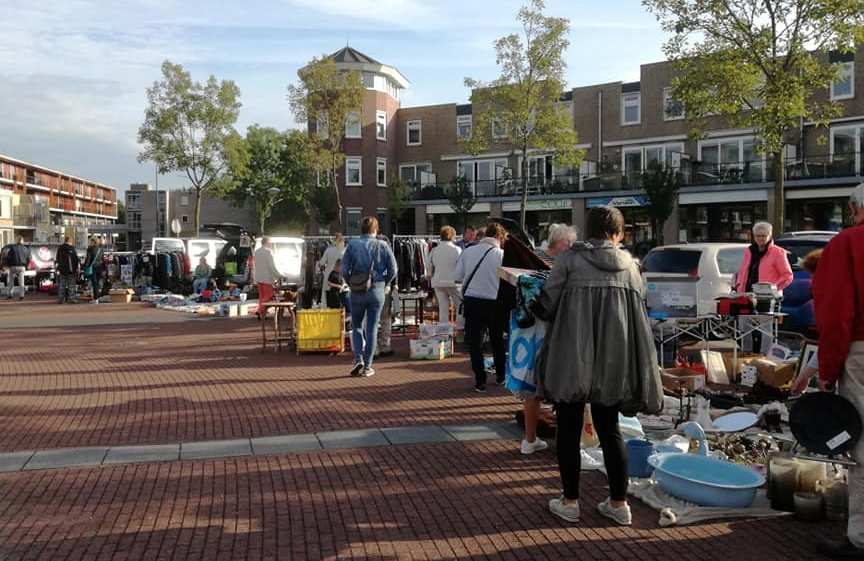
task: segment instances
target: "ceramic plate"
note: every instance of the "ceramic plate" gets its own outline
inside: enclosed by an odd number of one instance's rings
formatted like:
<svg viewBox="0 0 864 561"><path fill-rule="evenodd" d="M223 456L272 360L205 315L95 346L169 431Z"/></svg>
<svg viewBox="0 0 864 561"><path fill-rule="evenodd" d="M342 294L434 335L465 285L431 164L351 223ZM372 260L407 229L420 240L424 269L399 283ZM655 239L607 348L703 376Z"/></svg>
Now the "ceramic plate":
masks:
<svg viewBox="0 0 864 561"><path fill-rule="evenodd" d="M740 432L754 426L758 421L758 417L755 413L749 412L736 412L718 418L713 421L714 427L714 432L723 432L727 433Z"/></svg>

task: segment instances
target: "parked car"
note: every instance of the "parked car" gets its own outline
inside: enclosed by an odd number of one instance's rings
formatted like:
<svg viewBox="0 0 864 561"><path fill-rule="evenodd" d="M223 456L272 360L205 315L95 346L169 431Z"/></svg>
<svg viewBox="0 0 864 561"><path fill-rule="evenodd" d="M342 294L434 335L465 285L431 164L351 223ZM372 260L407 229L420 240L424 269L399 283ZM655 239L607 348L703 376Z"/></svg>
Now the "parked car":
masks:
<svg viewBox="0 0 864 561"><path fill-rule="evenodd" d="M647 302L649 315L655 318L678 317L692 317L716 312L716 298L731 293L733 286L733 276L737 273L748 245L740 243L697 243L661 246L652 249L640 263L647 290Z"/></svg>
<svg viewBox="0 0 864 561"><path fill-rule="evenodd" d="M837 232L828 231L804 231L785 233L775 240L776 245L785 249L792 269L794 278L792 284L785 289L780 310L788 315L783 325L784 330L796 331L801 333L810 334L815 332L815 322L812 297L812 283L810 274L801 267L801 262L812 251L824 248Z"/></svg>
<svg viewBox="0 0 864 561"><path fill-rule="evenodd" d="M283 275L282 279L285 283L301 286L304 284L303 269L305 243L302 238L292 237L274 237L270 237L275 255L275 263L277 268ZM254 247L256 251L261 247L261 238L257 238Z"/></svg>
<svg viewBox="0 0 864 561"><path fill-rule="evenodd" d="M186 253L186 246L183 240L179 238L156 237L151 240L151 244L149 250L150 253L163 252L173 252L177 251Z"/></svg>

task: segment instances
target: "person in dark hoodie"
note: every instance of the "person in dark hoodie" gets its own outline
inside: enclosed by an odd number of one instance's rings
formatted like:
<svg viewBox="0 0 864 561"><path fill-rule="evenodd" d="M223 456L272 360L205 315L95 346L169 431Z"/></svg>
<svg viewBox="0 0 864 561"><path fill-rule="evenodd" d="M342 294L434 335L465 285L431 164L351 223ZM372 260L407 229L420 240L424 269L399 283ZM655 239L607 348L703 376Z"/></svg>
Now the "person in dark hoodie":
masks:
<svg viewBox="0 0 864 561"><path fill-rule="evenodd" d="M70 237L64 237L64 242L58 249L55 261L55 269L57 274L58 290L58 303L61 304L68 302L73 304L77 299L77 282L80 269L80 261L74 247L70 243Z"/></svg>
<svg viewBox="0 0 864 561"><path fill-rule="evenodd" d="M615 207L601 206L590 209L587 220L586 242L579 242L557 257L549 278L531 308L538 317L550 322L537 363L539 395L556 404L557 453L563 488L562 496L549 501L550 512L569 522L579 521L580 442L586 403L590 403L593 421L602 447L611 496L597 506L599 513L620 525L631 525L632 519L627 499L628 477L626 450L619 427L619 413L631 416L640 412L655 414L662 410L663 396L659 367L652 334L643 300L644 287L638 266L629 253L620 246L624 233L624 215Z"/></svg>
<svg viewBox="0 0 864 561"><path fill-rule="evenodd" d="M106 270L103 260L104 254L101 244L101 240L95 237L90 240L87 251L84 268L85 268L85 276L89 276L93 296L92 303L98 305L103 289L103 282Z"/></svg>
<svg viewBox="0 0 864 561"><path fill-rule="evenodd" d="M5 254L5 261L3 264L8 268L10 289L8 299L12 299L15 292L17 292L19 300L23 300L25 292L25 272L28 267L31 260L31 252L29 247L25 245L23 238L19 238L18 243L9 245Z"/></svg>

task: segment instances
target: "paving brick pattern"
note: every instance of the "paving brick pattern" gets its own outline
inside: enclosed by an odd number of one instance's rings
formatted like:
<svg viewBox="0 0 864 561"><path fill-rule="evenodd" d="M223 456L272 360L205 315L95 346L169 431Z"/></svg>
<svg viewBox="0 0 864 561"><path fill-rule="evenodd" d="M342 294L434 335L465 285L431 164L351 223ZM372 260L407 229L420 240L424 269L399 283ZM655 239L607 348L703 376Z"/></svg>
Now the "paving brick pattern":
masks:
<svg viewBox="0 0 864 561"><path fill-rule="evenodd" d="M474 394L465 356L441 362L417 362L394 357L376 363L376 376L367 379L349 378L350 356L297 355L292 352L260 351L260 327L256 320L192 319L177 323L175 317L186 315L136 306L100 306L8 305L0 306L0 327L34 317L60 316L71 326L0 330L0 413L5 427L0 433L0 451L183 442L414 425L463 425L511 419L519 404L503 389L491 385L488 395ZM170 318L170 323L123 324L140 313L151 319ZM113 325L92 324L93 316L117 323ZM406 340L396 340L397 348L407 355Z"/></svg>
<svg viewBox="0 0 864 561"><path fill-rule="evenodd" d="M634 504L635 523L632 528L611 527L589 507L604 498L601 475L587 472L583 482L583 522L574 526L559 521L547 512L544 504L559 488L552 453L522 458L508 441L493 441L386 447L273 456L19 473L0 476L0 558L57 561L86 559L235 560L239 559L320 560L555 560L559 559L626 560L818 560L813 546L820 535L837 533L835 525L806 525L791 518L727 522L666 529L657 528L657 513L638 503Z"/></svg>

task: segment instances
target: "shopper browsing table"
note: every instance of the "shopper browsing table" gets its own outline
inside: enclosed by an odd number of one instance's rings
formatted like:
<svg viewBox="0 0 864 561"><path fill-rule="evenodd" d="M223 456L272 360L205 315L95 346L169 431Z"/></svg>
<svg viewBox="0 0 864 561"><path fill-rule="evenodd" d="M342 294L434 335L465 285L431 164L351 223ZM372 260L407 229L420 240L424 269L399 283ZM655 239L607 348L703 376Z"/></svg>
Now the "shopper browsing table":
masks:
<svg viewBox="0 0 864 561"><path fill-rule="evenodd" d="M55 265L57 273L58 289L58 303L74 302L77 298L77 290L78 277L80 269L80 260L74 247L70 243L70 238L66 236L63 243L58 249L55 261Z"/></svg>
<svg viewBox="0 0 864 561"><path fill-rule="evenodd" d="M274 295L274 287L276 283L282 276L276 265L272 242L269 237L264 237L260 248L255 251L254 256L253 277L258 289L259 299L259 305L262 305L272 300Z"/></svg>
<svg viewBox="0 0 864 561"><path fill-rule="evenodd" d="M396 278L397 268L395 257L389 244L375 238L380 230L376 217L365 217L361 224L361 237L350 241L342 260L342 270L351 290L350 299L350 307L352 327L352 347L355 355L354 364L350 372L351 376L372 376L375 372L372 366L381 314L385 299L385 287Z"/></svg>
<svg viewBox="0 0 864 561"><path fill-rule="evenodd" d="M488 331L493 353L497 383L504 383L506 366L506 351L503 336L503 324L500 306L496 305L500 280L498 270L502 263L504 253L502 247L506 239L506 232L500 224L492 222L486 227L485 236L476 244L464 250L457 263L455 278L461 282L464 303L465 331L470 352L471 364L475 377L474 390L479 393L486 392L486 374L483 353L483 344L484 334Z"/></svg>
<svg viewBox="0 0 864 561"><path fill-rule="evenodd" d="M839 383L839 394L851 402L864 419L864 182L855 188L850 199L849 206L854 225L835 236L823 250L812 285L816 320L819 332L819 348L818 353L820 386L825 390L831 390L835 383ZM843 543L825 544L823 552L836 559L864 559L864 438L853 449L853 456L859 465L850 468L848 473L849 511L847 538Z"/></svg>
<svg viewBox="0 0 864 561"><path fill-rule="evenodd" d="M611 496L597 506L600 513L621 525L630 525L632 519L627 500L628 476L626 451L618 423L619 412L629 416L640 412L655 414L662 409L662 388L654 342L643 301L644 287L638 266L628 252L620 248L624 230L624 216L615 207L601 206L590 209L587 220L587 243L578 243L557 258L550 275L532 309L538 317L550 322L537 363L538 378L542 397L557 404L557 453L564 494L549 501L549 511L568 522L579 521L579 489L581 462L580 443L585 405L590 402L593 421L602 447Z"/></svg>

